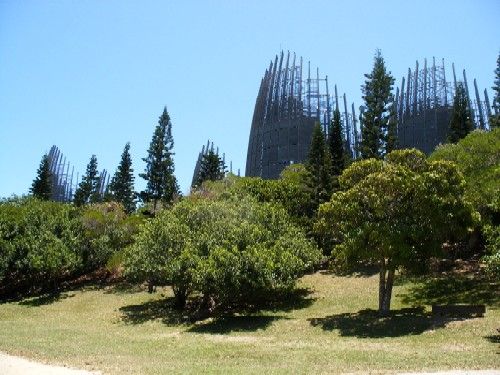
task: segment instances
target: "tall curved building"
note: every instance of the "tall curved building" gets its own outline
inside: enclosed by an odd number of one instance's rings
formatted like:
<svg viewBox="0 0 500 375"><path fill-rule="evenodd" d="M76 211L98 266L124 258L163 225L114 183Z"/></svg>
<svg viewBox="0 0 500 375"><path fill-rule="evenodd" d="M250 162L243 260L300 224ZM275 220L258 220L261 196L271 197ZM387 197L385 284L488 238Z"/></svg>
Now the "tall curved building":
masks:
<svg viewBox="0 0 500 375"><path fill-rule="evenodd" d="M333 107L339 109L342 115L345 137L350 149L355 149L357 137L356 117L354 113L354 105L352 105L352 113L348 112L345 95L343 96L344 108L339 108L338 97L335 86L335 97L330 95L328 84L328 77L320 78L318 69L311 73L310 62L304 70L302 57L298 58L293 54L281 52L270 64L263 77L257 97L250 132L246 164L245 176L256 176L268 179L278 178L282 170L288 165L302 162L307 158L314 124L320 122L326 134L328 124L333 115Z"/></svg>

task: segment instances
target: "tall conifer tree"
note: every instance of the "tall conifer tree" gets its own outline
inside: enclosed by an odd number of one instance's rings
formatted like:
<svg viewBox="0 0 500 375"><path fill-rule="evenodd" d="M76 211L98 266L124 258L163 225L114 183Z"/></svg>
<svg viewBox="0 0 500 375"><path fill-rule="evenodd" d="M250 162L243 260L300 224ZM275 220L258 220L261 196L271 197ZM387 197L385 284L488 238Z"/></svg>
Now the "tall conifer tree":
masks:
<svg viewBox="0 0 500 375"><path fill-rule="evenodd" d="M340 175L344 169L346 165L346 151L344 148L344 144L341 119L339 110L337 108L333 114L333 118L330 124L329 128L328 145L328 149L330 154L332 167L331 170L333 175L336 176Z"/></svg>
<svg viewBox="0 0 500 375"><path fill-rule="evenodd" d="M40 163L39 167L37 171L37 176L34 180L30 189L30 193L35 197L42 200L50 200L52 196L52 189L53 185L52 180L52 174L50 171L50 166L48 154L44 154Z"/></svg>
<svg viewBox="0 0 500 375"><path fill-rule="evenodd" d="M308 185L312 192L315 207L318 207L322 203L329 200L332 190L332 185L331 172L332 166L330 154L327 148L325 136L321 127L320 123L316 123L313 130L311 144L306 165L309 177Z"/></svg>
<svg viewBox="0 0 500 375"><path fill-rule="evenodd" d="M204 155L203 155L200 166L200 171L196 182L195 183L196 186L200 186L204 181L209 180L214 181L223 179L225 175L226 171L226 167L224 162L220 156L212 150L208 150L210 151Z"/></svg>
<svg viewBox="0 0 500 375"><path fill-rule="evenodd" d="M145 172L139 175L147 181L147 185L145 190L141 192L141 199L146 202L153 202L153 211L156 212L157 204L160 201L166 204L170 204L179 192L177 181L174 175L173 148L174 144L171 129L172 125L166 107L164 107L164 111L160 117L151 141L147 157L142 159L146 164Z"/></svg>
<svg viewBox="0 0 500 375"><path fill-rule="evenodd" d="M494 84L492 88L494 91L493 104L493 108L494 112L491 116L489 120L490 128L495 128L500 127L500 52L497 61L497 66L494 72L495 74Z"/></svg>
<svg viewBox="0 0 500 375"><path fill-rule="evenodd" d="M99 190L99 176L97 168L97 158L93 154L88 165L87 164L86 172L81 181L75 193L74 198L74 204L77 206L81 206L87 203L89 203L92 199L92 203L97 200L97 194Z"/></svg>
<svg viewBox="0 0 500 375"><path fill-rule="evenodd" d="M386 139L389 128L390 112L393 100L392 89L394 83L394 79L389 71L387 73L384 60L379 49L375 54L373 70L370 74L365 74L366 79L365 83L362 87L363 99L365 103L366 110L363 114L361 133L362 137L360 148L362 158L381 158L384 156L386 147Z"/></svg>
<svg viewBox="0 0 500 375"><path fill-rule="evenodd" d="M132 161L130 153L130 143L127 143L122 153L120 162L109 187L109 192L112 199L122 204L126 212L130 213L134 211L136 206L135 202L134 181L135 178L133 174Z"/></svg>
<svg viewBox="0 0 500 375"><path fill-rule="evenodd" d="M469 100L463 84L459 82L455 93L449 128L448 141L452 143L456 143L474 129L472 118L469 109Z"/></svg>

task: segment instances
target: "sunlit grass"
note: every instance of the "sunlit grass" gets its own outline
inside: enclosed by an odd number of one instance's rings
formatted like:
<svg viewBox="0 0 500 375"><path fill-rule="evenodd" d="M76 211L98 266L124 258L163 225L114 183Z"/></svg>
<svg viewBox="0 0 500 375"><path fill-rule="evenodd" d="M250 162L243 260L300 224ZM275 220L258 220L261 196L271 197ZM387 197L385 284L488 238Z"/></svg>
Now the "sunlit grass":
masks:
<svg viewBox="0 0 500 375"><path fill-rule="evenodd" d="M151 295L140 289L119 286L93 287L67 291L56 298L42 297L0 304L0 350L46 362L100 370L105 374L212 373L286 373L387 372L429 370L499 368L499 349L497 328L500 328L500 313L498 309L498 285L487 285L480 281L434 282L420 283L404 282L394 288L393 316L380 320L372 309L377 307L377 276L339 277L321 273L302 277L298 286L301 290L294 299L267 310L192 323L187 323L182 315L170 308L171 291L167 288ZM434 301L448 302L477 303L478 294L487 305L486 317L451 321L436 320L430 315L429 309L409 308Z"/></svg>

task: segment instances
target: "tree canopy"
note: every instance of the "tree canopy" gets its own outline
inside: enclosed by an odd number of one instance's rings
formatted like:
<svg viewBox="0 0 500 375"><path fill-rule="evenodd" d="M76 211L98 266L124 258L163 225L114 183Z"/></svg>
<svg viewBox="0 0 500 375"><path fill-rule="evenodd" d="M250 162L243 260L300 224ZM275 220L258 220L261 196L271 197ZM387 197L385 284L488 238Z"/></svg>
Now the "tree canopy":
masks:
<svg viewBox="0 0 500 375"><path fill-rule="evenodd" d="M379 295L379 312L384 315L389 311L395 270L399 267L411 268L418 267L433 255L439 254L443 243L465 233L468 226L472 224L472 209L462 198L465 187L465 183L456 166L451 162L441 161L428 162L423 154L416 150L398 150L388 154L385 162L372 159L356 162L346 169L340 179L341 191L334 193L330 202L321 205L319 209L319 219L315 230L321 235L330 237L336 245L331 254L347 262L366 260L379 264L380 272Z"/></svg>

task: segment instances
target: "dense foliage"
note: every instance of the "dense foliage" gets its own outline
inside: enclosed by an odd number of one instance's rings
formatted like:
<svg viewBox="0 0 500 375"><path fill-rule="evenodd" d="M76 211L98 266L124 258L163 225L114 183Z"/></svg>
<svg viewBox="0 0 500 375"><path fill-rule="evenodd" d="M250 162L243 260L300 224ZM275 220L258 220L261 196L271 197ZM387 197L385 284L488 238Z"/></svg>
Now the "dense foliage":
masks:
<svg viewBox="0 0 500 375"><path fill-rule="evenodd" d="M175 293L177 305L183 308L189 295L196 292L202 295L204 303L208 308L261 301L273 293L286 291L293 287L296 279L318 262L320 255L318 250L290 220L284 209L271 203L259 203L250 197L243 198L237 197L221 199L214 199L196 195L177 204L170 210L163 211L154 219L148 222L138 236L135 244L128 249L125 258L125 269L128 276L137 280L146 280L155 284L171 284Z"/></svg>
<svg viewBox="0 0 500 375"><path fill-rule="evenodd" d="M11 283L31 286L41 284L45 285L68 273L75 271L80 265L79 245L78 230L78 223L74 220L76 213L76 209L70 205L63 205L58 203L41 201L36 199L29 199L13 200L0 203L0 283L4 287Z"/></svg>
<svg viewBox="0 0 500 375"><path fill-rule="evenodd" d="M495 129L489 132L477 130L471 133L456 144L448 144L440 146L436 149L430 157L430 160L447 160L455 163L463 175L466 181L465 192L465 196L473 205L476 210L480 213L483 222L500 224L500 211L496 211L492 205L500 194L500 129Z"/></svg>
<svg viewBox="0 0 500 375"><path fill-rule="evenodd" d="M444 161L428 162L423 154L416 150L400 150L388 154L385 162L372 159L353 163L340 178L341 191L334 193L331 201L320 206L316 230L324 237L330 238L335 244L333 254L347 262L352 262L360 259L378 263L380 267L379 306L380 313L385 314L389 311L395 270L399 267L413 268L418 267L430 257L440 253L443 243L463 234L472 223L472 209L462 198L465 186L463 178L453 163Z"/></svg>
<svg viewBox="0 0 500 375"><path fill-rule="evenodd" d="M490 273L500 275L500 170L500 128L496 128L489 132L476 130L455 144L449 144L438 147L430 157L431 160L449 160L456 164L464 176L466 183L464 197L473 204L475 210L480 213L481 220L476 231L481 234L485 247L485 259Z"/></svg>
<svg viewBox="0 0 500 375"><path fill-rule="evenodd" d="M142 220L140 216L127 216L119 204L109 203L90 205L83 208L77 208L72 205L29 198L22 198L0 202L0 286L0 293L5 292L33 290L56 286L59 280L94 270L105 265L109 258L131 243Z"/></svg>

